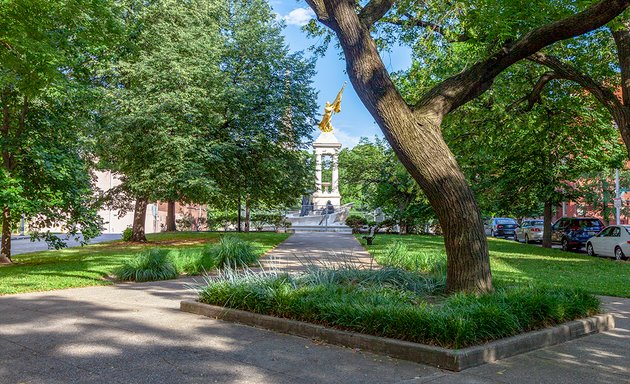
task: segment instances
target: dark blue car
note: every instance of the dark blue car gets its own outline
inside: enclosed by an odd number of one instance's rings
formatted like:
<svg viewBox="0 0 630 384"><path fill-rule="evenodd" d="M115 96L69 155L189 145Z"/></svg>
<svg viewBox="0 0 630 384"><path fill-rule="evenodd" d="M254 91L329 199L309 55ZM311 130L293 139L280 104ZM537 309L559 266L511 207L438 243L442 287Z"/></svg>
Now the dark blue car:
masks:
<svg viewBox="0 0 630 384"><path fill-rule="evenodd" d="M561 244L563 250L568 251L574 249L578 249L584 246L588 239L600 232L605 227L599 219L590 217L566 217L558 220L552 227L552 242Z"/></svg>
<svg viewBox="0 0 630 384"><path fill-rule="evenodd" d="M493 218L488 221L485 225L484 231L486 235L492 237L496 237L513 238L516 228L518 228L518 224L516 220L512 218Z"/></svg>

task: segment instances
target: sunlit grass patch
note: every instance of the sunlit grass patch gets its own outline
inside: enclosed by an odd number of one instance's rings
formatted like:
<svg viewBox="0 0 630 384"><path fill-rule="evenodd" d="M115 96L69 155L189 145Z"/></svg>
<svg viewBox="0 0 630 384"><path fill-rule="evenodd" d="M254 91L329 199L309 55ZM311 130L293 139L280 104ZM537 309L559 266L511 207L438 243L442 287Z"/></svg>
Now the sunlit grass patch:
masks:
<svg viewBox="0 0 630 384"><path fill-rule="evenodd" d="M217 243L224 233L210 232L178 232L170 233L151 234L147 236L149 241L147 244L134 244L117 241L64 249L22 254L14 256L15 265L0 266L0 295L36 291L43 291L64 288L89 286L94 285L107 285L112 283L108 277L112 275L114 269L144 250L156 247L167 250L172 253L176 253L181 250L200 250L207 244ZM263 254L287 238L287 234L257 232L248 234L242 233L233 235L249 242L258 256ZM200 242L193 245L180 243L189 240ZM167 244L158 242L169 242L169 239L180 242ZM193 272L185 272L194 274L202 272L201 268Z"/></svg>
<svg viewBox="0 0 630 384"><path fill-rule="evenodd" d="M595 294L625 297L630 297L630 262L617 262L610 259L591 257L581 254L562 251L558 249L548 249L533 245L523 244L508 240L489 238L490 259L495 286L529 283L570 289L579 288ZM436 236L408 235L384 235L378 235L373 245L365 247L378 263L399 266L409 270L414 270L416 265L429 258L446 258L442 237ZM388 255L399 243L404 245L406 250L394 262L388 261ZM365 245L365 241L358 237L356 238Z"/></svg>

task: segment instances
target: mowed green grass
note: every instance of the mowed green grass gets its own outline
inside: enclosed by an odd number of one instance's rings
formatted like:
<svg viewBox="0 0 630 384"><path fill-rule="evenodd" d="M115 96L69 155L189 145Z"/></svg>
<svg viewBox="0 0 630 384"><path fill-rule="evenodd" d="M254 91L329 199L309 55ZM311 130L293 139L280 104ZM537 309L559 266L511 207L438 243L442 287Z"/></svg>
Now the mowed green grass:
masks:
<svg viewBox="0 0 630 384"><path fill-rule="evenodd" d="M619 262L608 259L567 252L555 249L547 249L534 245L523 244L508 240L488 238L493 278L496 286L530 283L569 288L580 288L594 294L624 297L630 297L630 262ZM374 257L377 262L384 262L389 249L397 241L404 243L407 249L407 253L402 263L406 269L414 270L414 258L423 253L436 253L446 258L442 237L414 235L377 235L372 246L366 246L365 240L357 236L359 240Z"/></svg>
<svg viewBox="0 0 630 384"><path fill-rule="evenodd" d="M218 241L222 233L186 232L164 233L147 235L148 243L140 245L119 241L62 249L16 255L13 257L14 265L0 266L0 295L76 287L113 284L108 278L113 270L121 265L123 261L132 257L145 248L157 247L173 250L185 248L202 248L208 243L214 243ZM251 242L257 253L262 255L287 238L288 234L254 232L247 234L231 234Z"/></svg>

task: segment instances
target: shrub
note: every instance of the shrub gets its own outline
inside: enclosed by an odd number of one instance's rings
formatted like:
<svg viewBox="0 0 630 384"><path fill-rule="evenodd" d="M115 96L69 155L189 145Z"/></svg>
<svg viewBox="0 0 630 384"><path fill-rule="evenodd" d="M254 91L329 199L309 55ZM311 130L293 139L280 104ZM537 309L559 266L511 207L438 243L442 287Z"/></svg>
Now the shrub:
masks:
<svg viewBox="0 0 630 384"><path fill-rule="evenodd" d="M218 229L224 229L226 232L231 225L236 225L237 219L237 215L234 213L228 213L220 211L207 211L207 225L209 230Z"/></svg>
<svg viewBox="0 0 630 384"><path fill-rule="evenodd" d="M122 240L126 242L131 241L133 235L133 231L131 227L128 227L123 231L122 236Z"/></svg>
<svg viewBox="0 0 630 384"><path fill-rule="evenodd" d="M365 218L358 215L350 215L346 218L345 223L346 225L352 228L353 233L358 233L360 228L368 224L368 222Z"/></svg>
<svg viewBox="0 0 630 384"><path fill-rule="evenodd" d="M255 251L254 247L248 242L234 236L223 236L217 245L210 245L206 247L205 252L209 258L213 260L214 264L217 268L233 267L241 267L255 263L258 259L258 255Z"/></svg>
<svg viewBox="0 0 630 384"><path fill-rule="evenodd" d="M196 221L194 217L189 213L184 213L184 214L181 219L176 219L176 227L178 231L188 231L192 230L195 225L196 227Z"/></svg>
<svg viewBox="0 0 630 384"><path fill-rule="evenodd" d="M388 234L392 232L393 228L397 223L396 220L392 219L391 217L380 222L379 225L380 228L385 228Z"/></svg>
<svg viewBox="0 0 630 384"><path fill-rule="evenodd" d="M119 280L126 281L151 281L172 279L178 276L177 270L168 257L168 250L154 248L140 253L130 260L126 261L123 265L115 269L113 273Z"/></svg>
<svg viewBox="0 0 630 384"><path fill-rule="evenodd" d="M301 276L265 272L259 275L247 270L242 274L229 269L215 277L209 278L209 284L198 293L201 302L276 316L311 322L374 335L453 348L461 348L565 322L574 319L595 314L599 311L599 302L595 297L582 291L550 287L507 287L490 294L480 295L459 293L448 297L442 296L444 288L431 289L430 280L423 275L395 269L377 270L312 270Z"/></svg>

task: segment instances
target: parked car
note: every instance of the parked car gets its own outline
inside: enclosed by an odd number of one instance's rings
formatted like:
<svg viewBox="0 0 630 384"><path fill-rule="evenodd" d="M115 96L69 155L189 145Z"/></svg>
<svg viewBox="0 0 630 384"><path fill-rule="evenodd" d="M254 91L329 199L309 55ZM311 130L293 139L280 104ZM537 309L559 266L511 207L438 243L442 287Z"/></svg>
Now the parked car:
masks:
<svg viewBox="0 0 630 384"><path fill-rule="evenodd" d="M555 243L561 244L563 250L568 251L572 249L577 249L581 248L586 244L587 240L601 231L604 227L603 223L598 218L584 217L573 217L569 218L562 218L552 225L552 242Z"/></svg>
<svg viewBox="0 0 630 384"><path fill-rule="evenodd" d="M533 242L541 242L543 238L543 220L524 220L519 227L516 228L514 232L514 239L515 241L528 243Z"/></svg>
<svg viewBox="0 0 630 384"><path fill-rule="evenodd" d="M596 256L613 257L618 260L626 260L630 254L630 226L609 226L587 241L586 246L587 254L591 256Z"/></svg>
<svg viewBox="0 0 630 384"><path fill-rule="evenodd" d="M519 226L516 220L512 218L494 218L489 221L485 227L485 232L487 236L498 237L513 238L514 234L514 230Z"/></svg>

